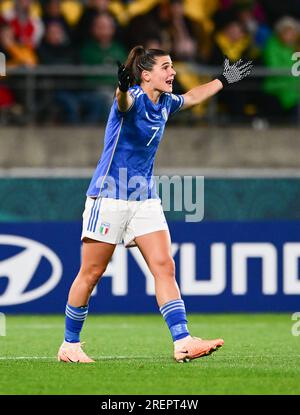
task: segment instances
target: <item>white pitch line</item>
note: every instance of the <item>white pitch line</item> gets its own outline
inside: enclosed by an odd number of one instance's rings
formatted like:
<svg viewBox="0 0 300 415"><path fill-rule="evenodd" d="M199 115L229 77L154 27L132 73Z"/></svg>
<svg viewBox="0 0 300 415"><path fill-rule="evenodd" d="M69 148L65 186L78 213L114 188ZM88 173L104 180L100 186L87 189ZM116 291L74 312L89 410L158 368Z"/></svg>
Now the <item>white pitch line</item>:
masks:
<svg viewBox="0 0 300 415"><path fill-rule="evenodd" d="M18 356L10 357L12 356L6 357L1 356L0 359L1 360L30 360L47 359L54 359L54 357L38 356Z"/></svg>
<svg viewBox="0 0 300 415"><path fill-rule="evenodd" d="M57 360L57 358L56 357L42 356L10 356L6 357L2 356L1 355L0 360L39 360L39 359L43 360L47 359L52 360ZM134 359L149 359L154 360L152 359L157 359L157 357L155 358L152 356L100 356L96 357L94 356L90 356L93 358L99 360L103 360ZM163 359L166 357L161 357L159 358Z"/></svg>
<svg viewBox="0 0 300 415"><path fill-rule="evenodd" d="M164 356L131 356L117 355L115 356L90 356L94 359L98 360L126 360L124 359L133 360L144 359L148 360L152 360L154 361L159 359L164 360L169 359L172 355ZM281 354L269 356L261 355L252 354L254 355L223 355L221 356L218 354L221 358L220 363L225 360L240 359L251 359L256 358L254 359L262 358L260 359L277 358L282 358ZM6 356L8 357L1 356L0 361L11 360L57 360L57 357L45 356ZM290 359L299 358L300 354L290 355ZM212 355L215 356L215 354ZM211 356L208 357L211 358Z"/></svg>

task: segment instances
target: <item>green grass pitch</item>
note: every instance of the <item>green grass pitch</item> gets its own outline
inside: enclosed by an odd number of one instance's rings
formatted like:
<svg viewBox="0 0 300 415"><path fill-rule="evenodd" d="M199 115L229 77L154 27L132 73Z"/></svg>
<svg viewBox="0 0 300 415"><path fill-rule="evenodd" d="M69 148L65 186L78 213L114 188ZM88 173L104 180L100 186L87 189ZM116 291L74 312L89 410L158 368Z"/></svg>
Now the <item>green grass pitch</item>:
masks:
<svg viewBox="0 0 300 415"><path fill-rule="evenodd" d="M6 316L6 336L0 337L0 394L29 394L70 394L121 395L130 394L137 395L144 394L148 395L255 394L300 394L300 337L293 336L291 314L189 314L189 327L192 335L206 338L223 337L226 343L221 349L209 356L186 363L178 364L172 359L172 341L166 325L160 315L94 315L90 314L86 322L82 335L82 341L86 341L85 350L90 356L96 358L96 363L87 365L61 363L56 361L56 352L62 340L64 327L64 316Z"/></svg>

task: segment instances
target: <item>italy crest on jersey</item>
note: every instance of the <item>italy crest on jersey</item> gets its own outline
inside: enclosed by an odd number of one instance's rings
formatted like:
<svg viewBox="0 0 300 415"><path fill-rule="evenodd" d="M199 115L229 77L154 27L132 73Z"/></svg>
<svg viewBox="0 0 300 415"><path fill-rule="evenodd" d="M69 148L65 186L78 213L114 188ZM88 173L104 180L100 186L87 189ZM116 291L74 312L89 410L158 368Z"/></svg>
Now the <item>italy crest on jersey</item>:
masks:
<svg viewBox="0 0 300 415"><path fill-rule="evenodd" d="M162 110L162 114L163 118L167 121L168 117L168 113L166 108L165 106Z"/></svg>

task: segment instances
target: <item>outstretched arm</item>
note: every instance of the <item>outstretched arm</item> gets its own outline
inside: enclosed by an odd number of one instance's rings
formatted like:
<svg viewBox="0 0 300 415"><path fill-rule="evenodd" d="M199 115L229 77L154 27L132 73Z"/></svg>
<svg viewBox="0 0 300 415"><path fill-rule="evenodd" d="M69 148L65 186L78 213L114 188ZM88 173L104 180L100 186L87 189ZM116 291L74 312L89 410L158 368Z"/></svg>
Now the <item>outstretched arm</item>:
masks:
<svg viewBox="0 0 300 415"><path fill-rule="evenodd" d="M116 92L116 96L119 110L122 112L126 112L131 106L133 101L133 99L129 93L128 90L130 86L130 76L129 71L124 65L117 61L118 65L118 87Z"/></svg>
<svg viewBox="0 0 300 415"><path fill-rule="evenodd" d="M212 81L196 87L191 89L191 90L184 94L183 93L184 102L183 107L182 105L181 110L189 108L195 105L199 104L217 93L222 89L223 89L223 85L222 82L218 79L216 79Z"/></svg>
<svg viewBox="0 0 300 415"><path fill-rule="evenodd" d="M217 93L223 88L227 88L230 84L235 83L240 81L251 73L252 66L252 61L247 61L245 64L241 59L233 64L231 66L227 57L224 62L223 73L217 78L205 84L197 86L189 91L183 95L184 103L181 109L186 109L198 104L199 104Z"/></svg>

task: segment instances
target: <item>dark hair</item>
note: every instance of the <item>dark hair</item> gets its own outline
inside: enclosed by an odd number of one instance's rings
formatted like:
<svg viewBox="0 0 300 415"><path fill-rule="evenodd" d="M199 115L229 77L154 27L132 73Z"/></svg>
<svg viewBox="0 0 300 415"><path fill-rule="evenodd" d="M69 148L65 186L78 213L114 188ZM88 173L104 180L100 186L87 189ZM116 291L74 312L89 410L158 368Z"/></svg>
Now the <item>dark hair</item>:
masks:
<svg viewBox="0 0 300 415"><path fill-rule="evenodd" d="M131 86L141 83L141 74L143 70L151 71L156 62L156 57L163 56L167 56L170 54L160 49L150 49L146 50L143 46L140 45L135 47L130 51L125 65L130 71L130 80Z"/></svg>

